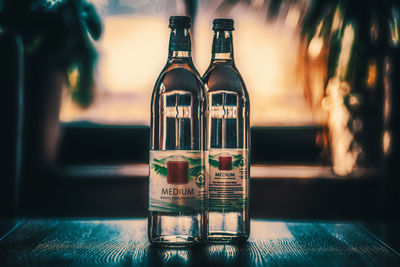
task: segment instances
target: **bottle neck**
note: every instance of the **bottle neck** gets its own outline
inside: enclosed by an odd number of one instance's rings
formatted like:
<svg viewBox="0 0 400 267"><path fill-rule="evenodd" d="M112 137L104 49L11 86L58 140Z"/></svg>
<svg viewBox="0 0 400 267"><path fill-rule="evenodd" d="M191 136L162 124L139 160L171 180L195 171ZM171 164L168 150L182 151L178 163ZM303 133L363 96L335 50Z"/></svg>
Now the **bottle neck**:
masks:
<svg viewBox="0 0 400 267"><path fill-rule="evenodd" d="M229 61L233 61L233 51L232 32L230 31L215 31L214 38L213 37L212 56L212 61L220 60Z"/></svg>
<svg viewBox="0 0 400 267"><path fill-rule="evenodd" d="M169 45L169 52L168 56L170 60L173 59L186 59L190 60L191 58L191 43L190 30L187 28L172 28L171 31Z"/></svg>

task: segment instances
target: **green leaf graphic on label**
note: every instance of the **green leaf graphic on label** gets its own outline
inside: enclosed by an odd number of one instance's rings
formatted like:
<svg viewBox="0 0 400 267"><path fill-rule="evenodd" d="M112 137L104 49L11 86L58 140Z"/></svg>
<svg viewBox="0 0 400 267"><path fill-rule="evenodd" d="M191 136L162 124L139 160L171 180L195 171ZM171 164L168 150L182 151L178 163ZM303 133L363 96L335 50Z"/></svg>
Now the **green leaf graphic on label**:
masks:
<svg viewBox="0 0 400 267"><path fill-rule="evenodd" d="M167 176L167 168L158 164L154 163L153 162L152 167L155 171L158 174L163 176ZM153 160L156 161L156 159Z"/></svg>
<svg viewBox="0 0 400 267"><path fill-rule="evenodd" d="M219 167L219 163L217 159L216 161L214 158L214 156L209 156L209 165L215 168L218 168Z"/></svg>
<svg viewBox="0 0 400 267"><path fill-rule="evenodd" d="M195 159L191 158L188 158L184 157L189 161L190 165L197 166L201 166L202 164L202 159L200 158L193 158Z"/></svg>
<svg viewBox="0 0 400 267"><path fill-rule="evenodd" d="M234 160L232 164L232 168L236 168L244 165L244 163L243 156L241 155L234 155L233 158L234 156Z"/></svg>
<svg viewBox="0 0 400 267"><path fill-rule="evenodd" d="M153 161L159 164L165 164L165 159L167 158L162 159L158 159L154 158L153 160L155 160Z"/></svg>

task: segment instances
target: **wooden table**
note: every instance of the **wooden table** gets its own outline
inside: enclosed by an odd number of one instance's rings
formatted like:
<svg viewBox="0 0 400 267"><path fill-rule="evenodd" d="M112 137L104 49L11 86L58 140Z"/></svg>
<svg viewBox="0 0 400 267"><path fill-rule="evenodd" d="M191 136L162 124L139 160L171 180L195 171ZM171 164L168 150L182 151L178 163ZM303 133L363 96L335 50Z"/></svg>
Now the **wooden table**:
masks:
<svg viewBox="0 0 400 267"><path fill-rule="evenodd" d="M57 219L25 219L18 221L16 225L0 238L0 266L80 266L84 265L103 266L220 266L379 266L400 266L400 256L377 238L359 223L309 222L299 222L256 220L251 221L251 235L248 242L242 245L208 245L200 248L182 249L161 249L150 246L147 240L147 219L134 219L107 220Z"/></svg>

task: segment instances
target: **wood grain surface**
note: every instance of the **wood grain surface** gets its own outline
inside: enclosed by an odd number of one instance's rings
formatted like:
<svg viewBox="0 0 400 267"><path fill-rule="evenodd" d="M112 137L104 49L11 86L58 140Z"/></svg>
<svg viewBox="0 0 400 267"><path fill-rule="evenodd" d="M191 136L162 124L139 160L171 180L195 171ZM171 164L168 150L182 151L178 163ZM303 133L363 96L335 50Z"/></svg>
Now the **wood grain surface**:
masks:
<svg viewBox="0 0 400 267"><path fill-rule="evenodd" d="M400 255L380 241L359 223L297 222L290 222L259 220L251 220L251 235L247 243L240 245L208 245L196 248L169 249L152 247L147 240L147 220L142 218L125 220L35 219L27 219L19 221L11 230L0 238L0 266L388 266L400 266Z"/></svg>

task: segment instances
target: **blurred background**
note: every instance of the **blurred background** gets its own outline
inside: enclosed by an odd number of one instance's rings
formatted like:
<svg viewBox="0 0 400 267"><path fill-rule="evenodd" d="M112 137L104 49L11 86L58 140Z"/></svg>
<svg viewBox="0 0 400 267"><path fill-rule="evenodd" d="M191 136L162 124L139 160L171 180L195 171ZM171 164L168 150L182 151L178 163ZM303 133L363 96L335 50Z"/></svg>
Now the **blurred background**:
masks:
<svg viewBox="0 0 400 267"><path fill-rule="evenodd" d="M326 219L363 221L383 239L394 247L399 247L399 230L394 227L399 217L400 173L396 165L399 152L398 132L400 63L400 4L393 0L367 0L362 4L349 0L110 0L2 0L0 4L0 76L2 120L1 154L0 207L1 217L35 216L52 217L56 216L93 217L146 216L150 109L150 100L155 80L166 62L169 38L168 17L172 15L187 15L192 17L193 61L202 75L211 61L212 23L213 18L226 17L235 19L234 48L236 64L246 84L250 96L252 133L250 207L252 217L282 219Z"/></svg>

